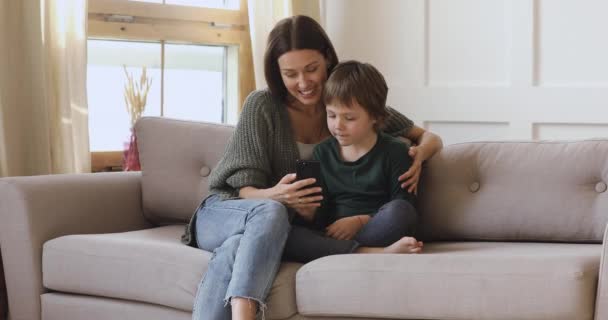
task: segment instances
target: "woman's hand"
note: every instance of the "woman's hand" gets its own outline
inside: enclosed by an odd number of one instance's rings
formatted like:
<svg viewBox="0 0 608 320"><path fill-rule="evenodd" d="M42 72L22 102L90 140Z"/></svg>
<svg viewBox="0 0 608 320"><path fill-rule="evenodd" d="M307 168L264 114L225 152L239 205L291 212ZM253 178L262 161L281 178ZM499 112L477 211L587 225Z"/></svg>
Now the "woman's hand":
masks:
<svg viewBox="0 0 608 320"><path fill-rule="evenodd" d="M352 216L350 217L342 218L336 221L326 228L326 235L332 238L340 240L351 240L361 229L364 225L362 219L358 216Z"/></svg>
<svg viewBox="0 0 608 320"><path fill-rule="evenodd" d="M423 162L431 157L439 151L443 145L441 138L437 135L417 126L413 126L408 132L406 138L417 145L410 147L409 154L413 159L413 163L409 170L399 177L399 179L402 183L401 187L408 190L409 194L413 192L416 194L421 172Z"/></svg>
<svg viewBox="0 0 608 320"><path fill-rule="evenodd" d="M320 201L324 198L320 195L313 195L321 192L323 190L319 187L308 187L317 181L313 178L296 181L296 174L287 174L272 188L267 189L267 198L269 198L280 202L287 206L297 210L315 208L320 207Z"/></svg>
<svg viewBox="0 0 608 320"><path fill-rule="evenodd" d="M418 146L411 146L408 153L413 159L413 162L410 168L403 174L398 178L402 183L401 187L411 193L417 194L418 183L420 178L422 167L422 163L424 160L424 156L420 151Z"/></svg>

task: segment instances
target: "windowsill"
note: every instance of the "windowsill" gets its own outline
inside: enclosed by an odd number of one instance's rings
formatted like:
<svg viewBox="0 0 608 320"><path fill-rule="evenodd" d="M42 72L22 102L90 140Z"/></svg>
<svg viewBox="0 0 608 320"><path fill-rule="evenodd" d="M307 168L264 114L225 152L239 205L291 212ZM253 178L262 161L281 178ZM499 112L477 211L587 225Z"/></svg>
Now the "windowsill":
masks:
<svg viewBox="0 0 608 320"><path fill-rule="evenodd" d="M91 152L91 168L92 172L102 172L123 171L122 163L123 161L123 151L104 151L102 152Z"/></svg>

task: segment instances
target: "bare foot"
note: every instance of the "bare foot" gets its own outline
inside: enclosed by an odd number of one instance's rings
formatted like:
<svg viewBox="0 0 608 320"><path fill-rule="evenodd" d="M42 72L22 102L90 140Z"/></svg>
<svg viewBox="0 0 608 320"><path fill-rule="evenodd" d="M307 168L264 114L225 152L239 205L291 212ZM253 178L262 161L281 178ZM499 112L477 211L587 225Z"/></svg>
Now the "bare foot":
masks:
<svg viewBox="0 0 608 320"><path fill-rule="evenodd" d="M419 253L422 251L423 243L419 241L412 237L404 237L394 243L383 249L384 253L393 253L404 254Z"/></svg>
<svg viewBox="0 0 608 320"><path fill-rule="evenodd" d="M385 248L379 247L360 247L356 249L355 253L395 253L400 254L421 253L423 246L423 241L418 241L412 237L404 237L399 240Z"/></svg>

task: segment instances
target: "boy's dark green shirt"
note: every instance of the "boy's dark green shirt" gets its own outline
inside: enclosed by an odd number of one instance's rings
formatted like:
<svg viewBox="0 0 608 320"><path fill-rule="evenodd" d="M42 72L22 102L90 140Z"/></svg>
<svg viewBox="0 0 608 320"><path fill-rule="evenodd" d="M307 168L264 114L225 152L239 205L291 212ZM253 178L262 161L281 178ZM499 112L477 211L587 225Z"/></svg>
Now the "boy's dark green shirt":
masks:
<svg viewBox="0 0 608 320"><path fill-rule="evenodd" d="M321 162L322 182L324 200L315 220L324 220L330 223L341 218L355 215L366 214L374 215L384 204L396 199L402 199L414 204L415 198L412 194L401 188L398 177L408 170L412 164L413 160L408 154L409 148L403 141L380 132L376 143L369 152L354 162L347 162L342 160L339 151L340 146L335 138L331 137L317 145L313 152L313 158Z"/></svg>

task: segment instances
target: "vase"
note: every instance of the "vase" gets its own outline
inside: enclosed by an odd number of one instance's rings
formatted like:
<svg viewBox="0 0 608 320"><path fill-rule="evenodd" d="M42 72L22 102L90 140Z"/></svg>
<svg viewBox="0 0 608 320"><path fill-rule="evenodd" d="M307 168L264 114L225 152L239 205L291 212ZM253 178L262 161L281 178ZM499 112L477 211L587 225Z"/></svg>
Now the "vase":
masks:
<svg viewBox="0 0 608 320"><path fill-rule="evenodd" d="M137 144L137 138L135 133L133 129L131 129L131 133L130 138L128 143L124 143L126 147L123 153L123 171L140 171L141 169Z"/></svg>

